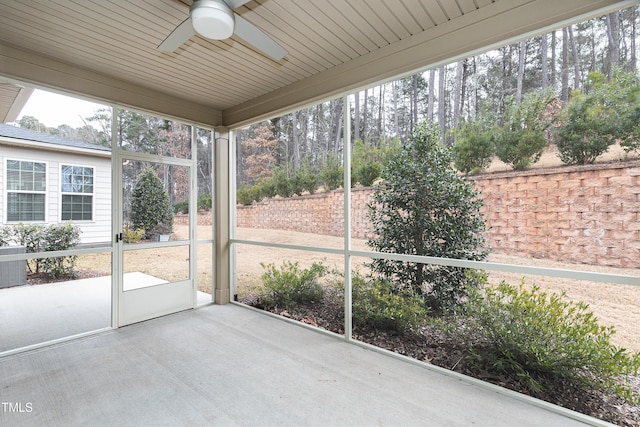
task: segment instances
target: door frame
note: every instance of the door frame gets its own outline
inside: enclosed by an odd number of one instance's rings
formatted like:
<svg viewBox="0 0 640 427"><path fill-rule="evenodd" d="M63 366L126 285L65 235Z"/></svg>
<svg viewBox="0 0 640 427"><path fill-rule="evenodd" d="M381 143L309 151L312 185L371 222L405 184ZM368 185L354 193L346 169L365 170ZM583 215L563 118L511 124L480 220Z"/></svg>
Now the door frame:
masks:
<svg viewBox="0 0 640 427"><path fill-rule="evenodd" d="M196 125L188 124L191 128L191 158L183 159L120 149L117 139L117 121L118 107L112 110L112 192L112 234L112 327L117 328L130 324L197 307L197 240L196 236L197 204L197 156ZM161 248L189 244L189 279L140 289L124 290L124 268L123 264L125 248L121 239L117 237L123 230L123 215L122 174L124 160L143 161L171 165L189 167L189 240L179 242L160 242L144 244L144 249L151 250L155 247ZM135 307L140 307L139 313L135 313Z"/></svg>

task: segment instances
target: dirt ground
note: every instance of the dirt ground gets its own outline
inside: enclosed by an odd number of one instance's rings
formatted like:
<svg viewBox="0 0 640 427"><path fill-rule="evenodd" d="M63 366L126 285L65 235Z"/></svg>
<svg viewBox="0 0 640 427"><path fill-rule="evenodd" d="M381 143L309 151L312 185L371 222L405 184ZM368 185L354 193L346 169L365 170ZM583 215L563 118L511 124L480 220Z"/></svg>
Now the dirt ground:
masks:
<svg viewBox="0 0 640 427"><path fill-rule="evenodd" d="M637 159L639 157L640 153L634 152L626 153L619 144L615 144L610 147L608 151L597 158L596 163L601 163L625 160ZM562 162L559 157L558 154L557 146L551 144L543 153L539 161L535 163L531 166L532 169L562 166ZM508 165L496 158L495 157L485 172L504 172L512 170L511 166Z"/></svg>
<svg viewBox="0 0 640 427"><path fill-rule="evenodd" d="M617 345L640 353L640 286L622 285L538 276L525 276L513 273L489 272L489 282L495 284L503 280L517 285L523 278L528 285L536 284L549 292L565 292L570 300L586 302L603 325L615 327L616 333L612 341ZM308 267L314 262L322 262L326 265L340 269L344 269L344 261L341 255L307 252L246 245L237 245L237 273L238 293L242 295L260 284L260 277L264 271L261 263L273 263L278 266L285 260L298 261L302 267ZM343 242L342 237L321 236L278 230L238 229L238 238L242 238L279 243L299 244L319 247L340 248ZM547 260L525 259L495 254L490 257L491 262L510 264L524 264L532 266L631 275L640 275L638 270L602 267L563 263ZM370 259L355 257L353 261L353 268L364 272ZM353 250L368 250L366 242L362 240L353 240Z"/></svg>
<svg viewBox="0 0 640 427"><path fill-rule="evenodd" d="M549 292L565 292L571 300L585 302L600 320L602 325L613 326L617 329L612 342L618 345L640 353L640 286L622 285L538 276L524 276L514 273L489 272L489 282L496 284L503 280L517 285L523 278L528 285L536 284ZM340 271L344 271L344 257L340 254L302 251L241 244L236 247L236 273L237 293L242 297L261 284L261 276L264 272L262 265L272 263L279 267L285 260L298 262L302 268L307 267L316 261ZM182 279L186 274L188 254L185 246L166 248L161 251L145 250L129 252L125 261L125 271L140 271L169 281ZM278 230L238 229L238 238L277 243L341 249L344 238ZM530 259L494 254L489 258L492 262L609 273L628 275L640 275L638 269L625 269L563 263L553 261ZM201 291L211 293L211 244L198 245L198 286ZM79 257L78 266L82 271L110 274L111 263L109 254L92 254ZM352 268L363 273L367 271L366 265L371 259L364 257L353 257ZM351 249L367 251L366 241L353 239ZM172 238L178 239L186 235L186 226L176 226L176 231Z"/></svg>
<svg viewBox="0 0 640 427"><path fill-rule="evenodd" d="M124 261L124 273L137 271L169 281L175 281L188 278L188 262L189 258L188 245L158 249L152 249L136 250L125 252ZM111 275L111 253L99 253L79 256L77 266L81 277L90 277L98 275ZM200 244L197 248L197 275L198 289L204 292L211 293L212 283L212 244ZM174 226L176 231L172 236L172 240L180 240L188 237L188 226ZM203 227L203 233L198 235L205 235L208 227Z"/></svg>

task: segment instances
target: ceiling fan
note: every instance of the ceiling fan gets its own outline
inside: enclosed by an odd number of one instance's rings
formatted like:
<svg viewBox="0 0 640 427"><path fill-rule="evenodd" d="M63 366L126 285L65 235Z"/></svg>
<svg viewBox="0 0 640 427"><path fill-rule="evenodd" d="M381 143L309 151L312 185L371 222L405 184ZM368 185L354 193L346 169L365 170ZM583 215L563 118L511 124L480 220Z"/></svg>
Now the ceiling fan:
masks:
<svg viewBox="0 0 640 427"><path fill-rule="evenodd" d="M233 11L251 0L194 0L189 12L189 17L174 29L158 47L161 51L173 52L193 36L197 34L208 39L221 40L227 39L234 34L274 60L279 61L287 55L287 51L257 27Z"/></svg>

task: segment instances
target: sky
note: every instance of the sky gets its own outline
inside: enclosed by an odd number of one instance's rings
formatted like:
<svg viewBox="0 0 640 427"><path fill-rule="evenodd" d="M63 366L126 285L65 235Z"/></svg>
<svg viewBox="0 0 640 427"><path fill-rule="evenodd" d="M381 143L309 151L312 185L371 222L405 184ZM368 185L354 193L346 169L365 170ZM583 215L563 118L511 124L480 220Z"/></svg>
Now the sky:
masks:
<svg viewBox="0 0 640 427"><path fill-rule="evenodd" d="M105 108L105 105L98 104L41 90L35 89L15 122L20 120L23 116L32 116L36 118L45 126L57 128L59 125L66 124L74 128L82 127L84 125L82 118L91 117L97 109Z"/></svg>

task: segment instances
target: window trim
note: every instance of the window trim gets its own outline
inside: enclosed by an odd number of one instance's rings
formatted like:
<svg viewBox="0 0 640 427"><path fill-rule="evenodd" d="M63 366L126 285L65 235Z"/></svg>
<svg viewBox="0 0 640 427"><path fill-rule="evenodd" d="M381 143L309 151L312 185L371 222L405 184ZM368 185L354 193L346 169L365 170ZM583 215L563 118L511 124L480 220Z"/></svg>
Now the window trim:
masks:
<svg viewBox="0 0 640 427"><path fill-rule="evenodd" d="M66 163L60 162L58 167L59 171L58 175L59 183L59 192L60 196L59 201L59 218L60 222L79 223L91 223L95 222L95 210L96 176L96 166L82 165L84 164ZM92 185L93 193L75 192L67 192L63 191L63 176L62 174L63 168L69 166L74 167L78 167L92 170L92 176L93 180ZM80 220L68 219L63 218L63 203L64 196L91 196L91 219L84 219Z"/></svg>
<svg viewBox="0 0 640 427"><path fill-rule="evenodd" d="M35 159L6 157L3 162L4 170L4 198L3 202L4 210L4 219L6 224L15 224L22 223L33 224L48 223L48 211L49 179L49 162ZM9 190L9 172L8 164L10 161L35 163L39 163L45 166L45 187L44 191L35 191L13 190ZM28 221L24 220L9 220L9 193L18 194L40 194L44 196L43 220L32 220Z"/></svg>

